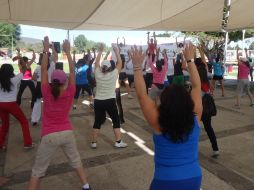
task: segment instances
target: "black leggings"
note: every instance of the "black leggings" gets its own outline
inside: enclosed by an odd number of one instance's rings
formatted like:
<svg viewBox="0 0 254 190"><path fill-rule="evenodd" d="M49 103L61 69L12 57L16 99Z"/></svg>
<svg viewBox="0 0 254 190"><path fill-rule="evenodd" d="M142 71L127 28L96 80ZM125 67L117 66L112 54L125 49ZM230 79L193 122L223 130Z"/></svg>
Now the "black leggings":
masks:
<svg viewBox="0 0 254 190"><path fill-rule="evenodd" d="M30 90L32 95L31 106L32 109L34 104L34 103L36 100L34 94L35 90L35 86L33 81L31 80L21 80L20 86L17 96L17 104L20 105L21 103L21 98L24 91L26 87L29 87Z"/></svg>
<svg viewBox="0 0 254 190"><path fill-rule="evenodd" d="M123 114L123 110L121 100L121 95L120 88L116 88L115 93L116 91L116 99L119 115L119 116L121 123L122 123L126 122L124 120Z"/></svg>
<svg viewBox="0 0 254 190"><path fill-rule="evenodd" d="M212 147L214 151L218 151L219 150L218 148L216 136L213 129L211 125L211 116L203 114L201 119L204 125L205 130L207 134L212 145Z"/></svg>
<svg viewBox="0 0 254 190"><path fill-rule="evenodd" d="M147 93L148 93L148 88L151 88L151 86L153 82L153 73L146 73L145 77L145 81Z"/></svg>
<svg viewBox="0 0 254 190"><path fill-rule="evenodd" d="M95 119L94 123L93 128L98 129L100 129L102 124L105 122L106 118L106 114L107 112L113 123L113 128L120 128L120 123L117 106L116 103L116 99L114 98L111 99L101 100L94 99L94 104Z"/></svg>

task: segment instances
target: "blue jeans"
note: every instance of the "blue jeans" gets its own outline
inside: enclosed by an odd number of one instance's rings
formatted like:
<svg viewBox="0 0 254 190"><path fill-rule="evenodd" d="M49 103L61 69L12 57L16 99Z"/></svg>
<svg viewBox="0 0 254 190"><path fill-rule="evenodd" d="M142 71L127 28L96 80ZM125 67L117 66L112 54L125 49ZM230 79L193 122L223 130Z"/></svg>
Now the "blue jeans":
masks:
<svg viewBox="0 0 254 190"><path fill-rule="evenodd" d="M201 184L202 176L198 176L200 177L195 177L187 179L179 180L163 180L153 179L153 180L150 186L150 190L200 190Z"/></svg>

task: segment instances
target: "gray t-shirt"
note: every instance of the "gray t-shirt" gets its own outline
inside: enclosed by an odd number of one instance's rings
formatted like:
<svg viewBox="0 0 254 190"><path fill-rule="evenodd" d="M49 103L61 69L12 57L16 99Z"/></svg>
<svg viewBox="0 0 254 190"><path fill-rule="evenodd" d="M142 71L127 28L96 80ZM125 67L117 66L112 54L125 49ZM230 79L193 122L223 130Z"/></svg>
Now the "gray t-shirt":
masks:
<svg viewBox="0 0 254 190"><path fill-rule="evenodd" d="M96 68L95 71L96 86L96 90L95 99L100 100L104 100L109 99L116 98L115 90L116 84L116 80L118 79L119 75L117 68L110 72L104 73L101 72L100 68Z"/></svg>

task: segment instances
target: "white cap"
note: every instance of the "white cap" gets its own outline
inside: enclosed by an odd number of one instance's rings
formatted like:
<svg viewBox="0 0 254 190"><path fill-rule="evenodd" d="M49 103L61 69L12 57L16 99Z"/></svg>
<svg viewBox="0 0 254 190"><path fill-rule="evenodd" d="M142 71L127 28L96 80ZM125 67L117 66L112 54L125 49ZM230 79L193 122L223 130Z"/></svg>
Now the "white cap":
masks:
<svg viewBox="0 0 254 190"><path fill-rule="evenodd" d="M101 63L101 67L107 67L107 68L111 67L111 65L110 61L106 60L105 60Z"/></svg>

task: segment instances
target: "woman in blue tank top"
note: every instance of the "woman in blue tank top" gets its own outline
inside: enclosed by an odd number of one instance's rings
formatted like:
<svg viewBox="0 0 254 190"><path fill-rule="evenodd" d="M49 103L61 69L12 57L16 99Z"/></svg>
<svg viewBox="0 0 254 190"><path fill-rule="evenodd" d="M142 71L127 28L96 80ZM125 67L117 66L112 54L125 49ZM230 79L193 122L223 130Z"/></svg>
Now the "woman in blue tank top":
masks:
<svg viewBox="0 0 254 190"><path fill-rule="evenodd" d="M155 154L154 158L155 168L154 177L149 190L200 190L202 175L198 160L198 143L200 130L198 123L200 120L202 111L201 88L201 84L198 72L194 63L194 55L196 51L196 47L189 43L184 50L184 56L188 66L188 70L190 74L190 79L192 83L192 88L191 95L182 85L168 85L162 93L160 99L161 104L157 107L154 102L148 97L142 73L142 65L144 57L142 53L142 49L138 50L136 46L131 52L131 57L133 61L134 69L134 78L137 94L141 108L147 121L154 130L154 135L153 135Z"/></svg>

